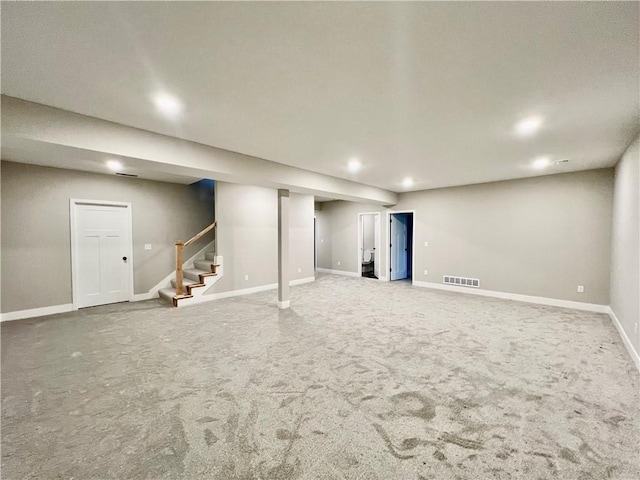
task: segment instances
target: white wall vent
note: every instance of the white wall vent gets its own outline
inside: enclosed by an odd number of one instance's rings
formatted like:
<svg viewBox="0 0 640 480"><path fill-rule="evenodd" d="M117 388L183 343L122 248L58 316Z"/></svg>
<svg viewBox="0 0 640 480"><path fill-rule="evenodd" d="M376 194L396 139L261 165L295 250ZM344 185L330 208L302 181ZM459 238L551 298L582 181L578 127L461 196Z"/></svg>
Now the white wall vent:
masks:
<svg viewBox="0 0 640 480"><path fill-rule="evenodd" d="M475 279L462 277L448 276L443 276L443 283L452 285L469 287L478 288L480 287L480 283L479 279Z"/></svg>

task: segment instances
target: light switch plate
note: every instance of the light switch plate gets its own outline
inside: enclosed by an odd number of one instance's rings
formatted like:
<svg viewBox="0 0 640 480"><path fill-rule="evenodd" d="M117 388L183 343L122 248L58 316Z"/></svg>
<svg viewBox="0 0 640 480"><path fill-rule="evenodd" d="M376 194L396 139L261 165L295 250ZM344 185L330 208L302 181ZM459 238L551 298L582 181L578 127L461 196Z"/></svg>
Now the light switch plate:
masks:
<svg viewBox="0 0 640 480"><path fill-rule="evenodd" d="M150 250L152 249L152 245L150 244L144 244L144 250Z"/></svg>

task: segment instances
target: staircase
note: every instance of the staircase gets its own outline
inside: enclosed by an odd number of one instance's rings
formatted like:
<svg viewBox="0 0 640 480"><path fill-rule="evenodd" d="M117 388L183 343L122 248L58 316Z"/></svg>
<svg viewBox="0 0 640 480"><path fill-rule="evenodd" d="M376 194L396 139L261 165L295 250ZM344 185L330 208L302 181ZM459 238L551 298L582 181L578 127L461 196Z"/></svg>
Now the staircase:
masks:
<svg viewBox="0 0 640 480"><path fill-rule="evenodd" d="M176 273L175 278L171 280L171 287L163 288L158 291L160 298L168 300L174 307L211 300L216 297L203 295L223 275L222 262L222 257L217 255L213 252L204 252L204 258L193 260L193 268L183 269L182 257L184 248L200 238L205 234L216 227L218 222L214 222L189 240L185 242L176 242ZM185 266L190 267L190 261Z"/></svg>
<svg viewBox="0 0 640 480"><path fill-rule="evenodd" d="M199 303L206 299L206 295L203 299L204 292L217 282L222 275L222 256L216 256L213 252L207 252L202 259L193 261L193 268L188 268L182 271L184 276L183 283L183 293L179 296L176 291L177 282L175 278L171 280L171 287L160 289L158 293L161 298L166 300L175 307L178 307L194 303Z"/></svg>

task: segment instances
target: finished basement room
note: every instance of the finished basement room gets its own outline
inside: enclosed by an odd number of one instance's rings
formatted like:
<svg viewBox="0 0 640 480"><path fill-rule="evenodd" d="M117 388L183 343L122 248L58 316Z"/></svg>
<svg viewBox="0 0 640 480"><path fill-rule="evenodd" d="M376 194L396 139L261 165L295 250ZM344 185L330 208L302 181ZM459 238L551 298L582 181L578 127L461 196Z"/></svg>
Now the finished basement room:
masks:
<svg viewBox="0 0 640 480"><path fill-rule="evenodd" d="M16 2L1 0L0 294L1 475L2 479L427 480L638 480L640 471L640 2Z"/></svg>

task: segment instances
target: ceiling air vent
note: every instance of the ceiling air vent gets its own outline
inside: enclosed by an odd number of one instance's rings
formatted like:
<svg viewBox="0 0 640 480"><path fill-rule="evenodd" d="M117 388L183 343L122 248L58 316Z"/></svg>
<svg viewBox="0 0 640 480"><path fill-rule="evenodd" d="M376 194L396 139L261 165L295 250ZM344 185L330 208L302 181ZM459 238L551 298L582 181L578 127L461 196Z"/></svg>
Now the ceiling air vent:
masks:
<svg viewBox="0 0 640 480"><path fill-rule="evenodd" d="M136 174L129 174L117 172L116 175L128 177L136 178L139 176Z"/></svg>
<svg viewBox="0 0 640 480"><path fill-rule="evenodd" d="M451 285L471 287L476 288L480 288L480 283L479 279L475 279L463 277L449 276L443 276L443 283Z"/></svg>

